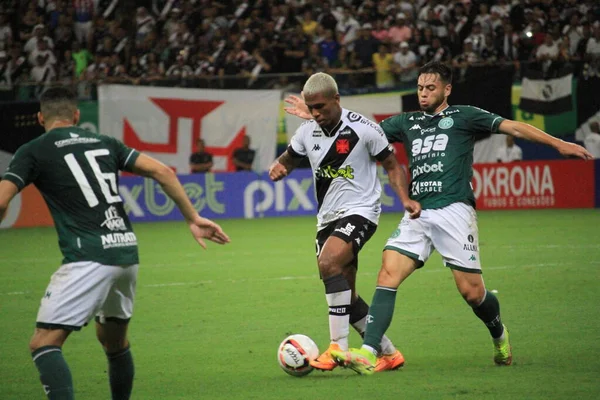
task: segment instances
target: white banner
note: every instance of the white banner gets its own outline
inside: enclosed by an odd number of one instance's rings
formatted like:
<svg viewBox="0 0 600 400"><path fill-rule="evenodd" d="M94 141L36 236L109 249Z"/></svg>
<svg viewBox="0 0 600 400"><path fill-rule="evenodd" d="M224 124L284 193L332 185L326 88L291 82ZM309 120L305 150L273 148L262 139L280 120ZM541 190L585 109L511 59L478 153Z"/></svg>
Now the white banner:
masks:
<svg viewBox="0 0 600 400"><path fill-rule="evenodd" d="M147 87L123 85L101 85L99 89L99 130L104 134L118 138L127 145L152 156L172 167L179 173L189 172L189 157L193 151L198 137L204 139L207 151L213 155L214 166L213 171L221 171L234 170L231 158L234 151L241 146L245 134L251 139L250 148L256 150L253 170L261 171L266 170L275 157L278 110L282 92L275 90L221 90Z"/></svg>

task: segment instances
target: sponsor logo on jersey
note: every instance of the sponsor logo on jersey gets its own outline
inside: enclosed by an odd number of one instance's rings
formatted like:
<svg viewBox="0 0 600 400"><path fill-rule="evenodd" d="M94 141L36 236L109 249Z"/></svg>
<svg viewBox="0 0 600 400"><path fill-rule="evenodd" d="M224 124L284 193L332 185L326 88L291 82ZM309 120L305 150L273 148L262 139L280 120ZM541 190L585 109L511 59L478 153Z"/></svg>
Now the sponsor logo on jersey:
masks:
<svg viewBox="0 0 600 400"><path fill-rule="evenodd" d="M137 240L136 235L132 232L128 232L126 233L111 233L106 235L102 235L101 238L103 248L106 249L117 247L137 246Z"/></svg>
<svg viewBox="0 0 600 400"><path fill-rule="evenodd" d="M322 137L322 130L318 129L317 129L312 132L312 137Z"/></svg>
<svg viewBox="0 0 600 400"><path fill-rule="evenodd" d="M408 130L414 130L421 129L420 125L419 124L415 124Z"/></svg>
<svg viewBox="0 0 600 400"><path fill-rule="evenodd" d="M350 151L350 144L348 140L346 139L338 139L336 142L336 152L339 154L348 154Z"/></svg>
<svg viewBox="0 0 600 400"><path fill-rule="evenodd" d="M312 151L320 151L321 149L320 145L319 144L315 144L312 149Z"/></svg>
<svg viewBox="0 0 600 400"><path fill-rule="evenodd" d="M70 132L69 135L70 133L71 138L75 138L79 137L79 135L75 133Z"/></svg>
<svg viewBox="0 0 600 400"><path fill-rule="evenodd" d="M443 170L444 164L440 161L436 162L438 163L432 164L428 164L426 163L422 165L418 165L413 167L412 170L412 179L414 179L424 173L437 172L444 172Z"/></svg>
<svg viewBox="0 0 600 400"><path fill-rule="evenodd" d="M446 111L445 114L446 116L456 113L460 112L460 110L459 109L455 109L455 110Z"/></svg>
<svg viewBox="0 0 600 400"><path fill-rule="evenodd" d="M355 228L355 226L349 223L346 223L348 224L344 227L342 227L335 229L336 232L340 232L348 236L350 236L354 230Z"/></svg>
<svg viewBox="0 0 600 400"><path fill-rule="evenodd" d="M55 146L59 148L71 145L80 144L100 143L100 140L95 138L77 137L73 138L61 140L54 142Z"/></svg>
<svg viewBox="0 0 600 400"><path fill-rule="evenodd" d="M420 134L430 133L431 132L435 132L437 128L435 127L430 127L432 128L427 128L421 129Z"/></svg>
<svg viewBox="0 0 600 400"><path fill-rule="evenodd" d="M434 192L438 193L442 192L442 181L420 181L422 182L413 181L411 184L411 192L412 196L417 196L421 194L430 193Z"/></svg>
<svg viewBox="0 0 600 400"><path fill-rule="evenodd" d="M463 249L463 250L470 251L478 251L478 246L474 244L468 243L470 244L464 244Z"/></svg>
<svg viewBox="0 0 600 400"><path fill-rule="evenodd" d="M349 164L345 167L337 169L330 166L322 167L318 168L315 172L316 179L325 178L332 178L332 179L336 178L341 177L349 179L354 179L354 170Z"/></svg>
<svg viewBox="0 0 600 400"><path fill-rule="evenodd" d="M358 114L354 112L349 112L347 117L349 121L353 122L357 122L358 121L362 118L361 115Z"/></svg>
<svg viewBox="0 0 600 400"><path fill-rule="evenodd" d="M446 117L444 118L443 118L439 121L438 126L441 129L447 129L451 128L454 124L454 122L452 118L450 117Z"/></svg>
<svg viewBox="0 0 600 400"><path fill-rule="evenodd" d="M112 206L105 211L105 221L100 226L105 227L113 231L123 231L127 230L127 228L124 220L118 213L116 207Z"/></svg>
<svg viewBox="0 0 600 400"><path fill-rule="evenodd" d="M340 136L344 135L346 136L351 134L353 132L349 129L351 128L345 128L341 131L340 132Z"/></svg>

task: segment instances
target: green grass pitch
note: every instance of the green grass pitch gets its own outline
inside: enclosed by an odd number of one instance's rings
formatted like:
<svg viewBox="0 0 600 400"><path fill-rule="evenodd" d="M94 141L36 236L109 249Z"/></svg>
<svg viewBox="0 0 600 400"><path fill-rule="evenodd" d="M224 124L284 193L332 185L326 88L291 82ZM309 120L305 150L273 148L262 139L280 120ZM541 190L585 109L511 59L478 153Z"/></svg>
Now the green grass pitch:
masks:
<svg viewBox="0 0 600 400"><path fill-rule="evenodd" d="M280 370L276 360L276 347L288 333L305 333L314 339L322 350L328 345L327 308L322 284L318 278L314 249L315 217L220 221L233 240L226 248L211 244L206 252L196 245L183 223L139 224L135 227L140 242L141 262L135 311L130 334L136 370L133 399L278 399L600 399L600 213L596 210L547 210L543 211L483 212L479 214L481 256L487 288L497 290L504 321L510 329L515 363L510 367L493 366L491 342L486 329L459 296L449 271L443 267L438 254L404 283L398 294L395 316L388 333L408 360L403 370L362 377L342 368L329 373L314 372L303 378L290 377ZM0 399L15 400L45 398L27 348L39 302L51 275L60 262L54 230L41 228L0 231L0 323L2 327L0 354ZM72 371L77 399L109 399L105 359L91 326L71 335L63 351ZM373 293L383 244L398 222L399 214L383 215L378 231L360 254L358 290L369 303ZM351 332L351 345L360 345L359 335Z"/></svg>

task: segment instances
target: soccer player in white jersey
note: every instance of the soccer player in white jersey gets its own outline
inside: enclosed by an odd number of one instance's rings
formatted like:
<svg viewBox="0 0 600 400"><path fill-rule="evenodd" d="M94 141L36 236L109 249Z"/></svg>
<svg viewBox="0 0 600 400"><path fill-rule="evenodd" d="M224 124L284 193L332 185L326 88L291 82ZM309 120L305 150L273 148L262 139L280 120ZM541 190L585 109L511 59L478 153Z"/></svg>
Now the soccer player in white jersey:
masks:
<svg viewBox="0 0 600 400"><path fill-rule="evenodd" d="M36 320L36 328L29 345L33 360L39 372L41 382L49 400L69 400L74 398L71 372L62 354L62 347L71 332L79 330L95 317L97 337L107 356L111 396L113 400L126 400L130 398L134 376L134 366L127 333L133 310L138 267L138 249L137 240L118 191L118 171L123 170L154 179L179 208L193 236L201 246L205 248L203 238L221 244L229 243L229 238L217 224L198 215L174 172L167 166L152 158L126 146L115 138L90 132L77 126L80 116L75 95L67 88L55 87L43 93L40 100L39 122L47 132L20 147L15 154L0 182L0 222L4 216L10 202L19 191L32 183L40 190L49 208L54 221L63 258L62 265L53 276L42 300Z"/></svg>
<svg viewBox="0 0 600 400"><path fill-rule="evenodd" d="M451 270L459 292L478 318L486 325L492 338L494 362L498 365L511 365L512 353L507 330L501 320L499 301L493 293L486 290L481 273L475 200L471 185L474 141L477 134L501 133L551 146L564 156L592 159L592 155L581 146L555 138L528 124L510 120L478 108L469 106L449 106L447 100L452 88L452 69L441 62L431 62L420 68L417 86L417 91L421 111L400 114L382 121L380 127L390 141L400 141L405 144L411 177L410 199L420 202L422 209L419 219L412 218L411 209L407 212L384 248L382 266L378 277L377 286L368 315L367 325L362 348L348 351L332 350L333 358L361 374L369 375L374 372L381 338L391 323L398 286L416 270L422 267L435 248L441 255L445 266ZM285 110L306 119L311 117L301 99L295 97L287 100L294 105Z"/></svg>
<svg viewBox="0 0 600 400"><path fill-rule="evenodd" d="M377 177L376 160L387 170L391 185L412 217L418 217L421 206L409 198L406 188L406 178L384 134L377 124L358 114L341 107L337 84L331 76L324 73L315 73L306 82L302 91L312 119L302 124L295 133L288 148L270 167L270 178L274 181L284 178L295 168L303 157L307 156L313 171L318 205L316 245L318 268L325 287L326 299L329 309L330 347L310 364L315 368L324 371L332 370L338 365L331 355L334 350L347 351L350 324L362 335L365 331L368 305L356 292L355 286L359 251L375 232L381 210L380 198L381 186ZM404 364L404 358L387 337L382 335L375 371L396 369Z"/></svg>

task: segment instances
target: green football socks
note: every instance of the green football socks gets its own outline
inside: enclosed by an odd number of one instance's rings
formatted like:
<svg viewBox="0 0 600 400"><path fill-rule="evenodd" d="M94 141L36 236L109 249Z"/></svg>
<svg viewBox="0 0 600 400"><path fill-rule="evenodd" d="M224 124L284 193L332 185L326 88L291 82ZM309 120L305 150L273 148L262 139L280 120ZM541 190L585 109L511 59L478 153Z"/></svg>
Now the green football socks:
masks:
<svg viewBox="0 0 600 400"><path fill-rule="evenodd" d="M381 352L381 341L384 334L388 328L392 320L395 306L395 302L397 290L392 288L377 286L367 317L367 325L363 344Z"/></svg>
<svg viewBox="0 0 600 400"><path fill-rule="evenodd" d="M109 378L112 400L127 400L130 398L132 390L134 377L134 364L130 348L129 346L124 349L113 353L107 353Z"/></svg>
<svg viewBox="0 0 600 400"><path fill-rule="evenodd" d="M73 400L74 396L71 372L63 356L61 348L57 346L43 346L32 352L32 358L39 372L41 382L48 399L53 400Z"/></svg>
<svg viewBox="0 0 600 400"><path fill-rule="evenodd" d="M504 330L500 315L500 307L498 299L493 293L486 290L485 296L483 302L477 306L473 308L474 313L482 320L489 330L492 338L496 339L501 337Z"/></svg>

